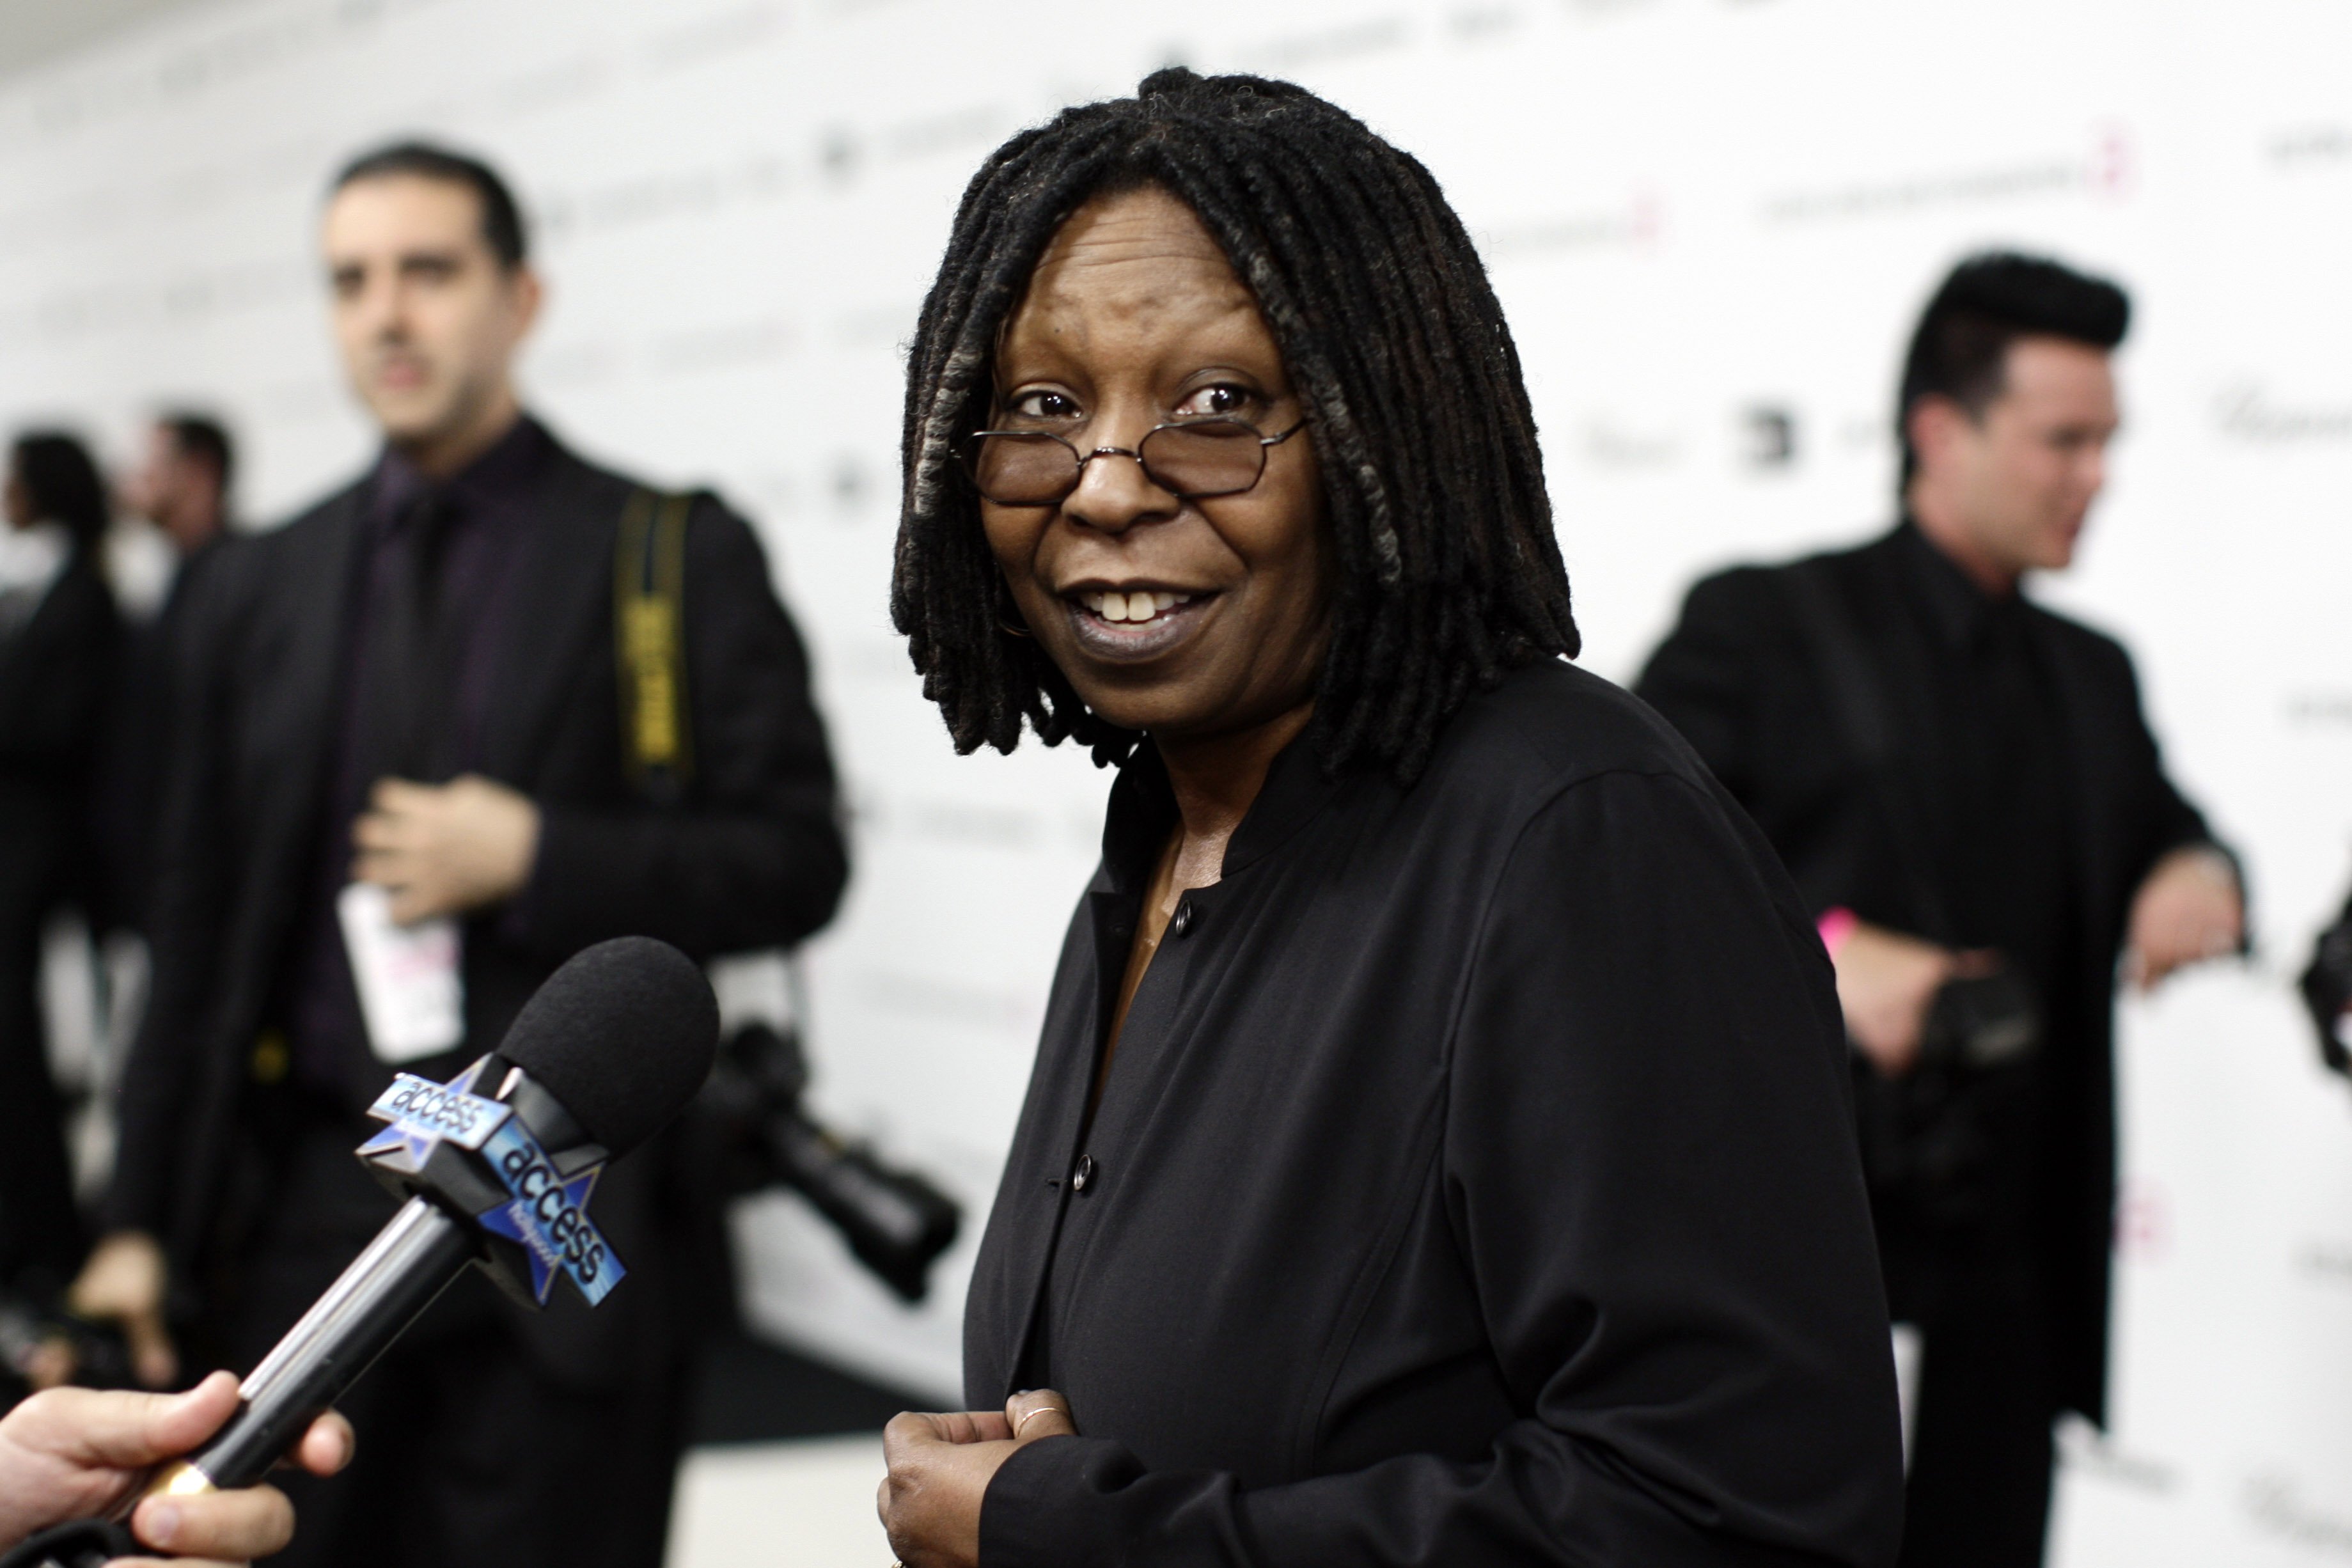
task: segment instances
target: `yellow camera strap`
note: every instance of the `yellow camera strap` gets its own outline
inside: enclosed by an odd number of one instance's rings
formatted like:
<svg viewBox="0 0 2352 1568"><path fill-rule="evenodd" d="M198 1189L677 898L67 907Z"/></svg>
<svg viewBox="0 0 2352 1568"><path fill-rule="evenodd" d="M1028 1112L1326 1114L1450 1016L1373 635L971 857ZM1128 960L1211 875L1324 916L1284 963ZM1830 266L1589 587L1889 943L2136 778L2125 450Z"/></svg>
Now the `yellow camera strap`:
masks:
<svg viewBox="0 0 2352 1568"><path fill-rule="evenodd" d="M625 507L618 530L614 572L616 668L625 769L632 784L656 801L675 801L690 778L692 763L683 638L685 543L692 495L666 495L639 489Z"/></svg>

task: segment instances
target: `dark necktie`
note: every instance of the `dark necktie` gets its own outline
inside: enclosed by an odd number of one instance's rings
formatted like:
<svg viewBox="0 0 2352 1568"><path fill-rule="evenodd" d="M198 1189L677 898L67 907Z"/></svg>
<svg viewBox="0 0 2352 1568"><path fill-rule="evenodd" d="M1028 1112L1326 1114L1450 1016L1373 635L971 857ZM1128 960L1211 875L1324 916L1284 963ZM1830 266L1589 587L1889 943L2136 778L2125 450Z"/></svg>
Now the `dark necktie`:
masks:
<svg viewBox="0 0 2352 1568"><path fill-rule="evenodd" d="M386 775L434 784L445 781L452 770L450 710L454 676L451 626L445 614L440 569L455 513L450 501L438 492L428 492L408 506L397 521L371 608L362 656L359 720L365 738L360 784L363 791Z"/></svg>

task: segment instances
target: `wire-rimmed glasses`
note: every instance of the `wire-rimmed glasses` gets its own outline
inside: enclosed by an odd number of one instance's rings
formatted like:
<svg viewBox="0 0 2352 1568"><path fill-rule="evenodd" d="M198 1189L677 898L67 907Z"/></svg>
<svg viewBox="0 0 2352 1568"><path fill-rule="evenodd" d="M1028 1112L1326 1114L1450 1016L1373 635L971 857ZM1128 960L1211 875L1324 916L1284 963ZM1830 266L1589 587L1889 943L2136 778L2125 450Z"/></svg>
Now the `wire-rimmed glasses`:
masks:
<svg viewBox="0 0 2352 1568"><path fill-rule="evenodd" d="M1105 447L1083 453L1064 437L1040 430L982 430L966 437L958 449L962 468L983 498L998 504L1012 506L1055 506L1076 489L1086 464L1099 457L1118 456L1136 459L1152 483L1182 500L1200 500L1236 494L1251 489L1264 474L1267 449L1285 441L1303 428L1304 420L1274 436L1265 436L1244 420L1208 418L1162 424L1147 432L1132 448Z"/></svg>

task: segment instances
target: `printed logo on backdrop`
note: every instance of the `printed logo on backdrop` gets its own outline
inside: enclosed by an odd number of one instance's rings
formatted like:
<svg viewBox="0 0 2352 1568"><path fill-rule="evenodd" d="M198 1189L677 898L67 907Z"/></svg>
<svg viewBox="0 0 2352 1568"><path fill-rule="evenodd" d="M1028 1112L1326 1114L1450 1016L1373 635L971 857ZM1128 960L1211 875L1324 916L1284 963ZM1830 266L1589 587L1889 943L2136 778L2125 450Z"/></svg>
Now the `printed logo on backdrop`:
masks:
<svg viewBox="0 0 2352 1568"><path fill-rule="evenodd" d="M1743 411L1739 418L1742 456L1746 468L1765 472L1785 471L1794 467L1800 455L1798 415L1794 409L1779 404L1757 404Z"/></svg>
<svg viewBox="0 0 2352 1568"><path fill-rule="evenodd" d="M1656 251L1664 238L1667 221L1666 203L1655 189L1636 189L1622 202L1541 218L1527 224L1480 232L1477 247L1489 264L1569 253L1630 249L1645 253Z"/></svg>
<svg viewBox="0 0 2352 1568"><path fill-rule="evenodd" d="M1314 32L1288 35L1269 39L1257 47L1242 51L1247 68L1284 76L1344 60L1351 62L1402 48L1411 40L1411 26L1402 16L1387 16L1352 22Z"/></svg>
<svg viewBox="0 0 2352 1568"><path fill-rule="evenodd" d="M1589 415L1577 428L1575 452L1589 469L1619 474L1665 471L1680 466L1684 456L1684 441L1673 424L1644 420L1616 412L1603 411Z"/></svg>
<svg viewBox="0 0 2352 1568"><path fill-rule="evenodd" d="M2103 1433L2084 1419L2069 1416L2058 1426L2057 1438L2061 1461L2070 1476L2158 1499L2175 1499L2186 1490L2186 1473L2179 1462L2126 1446L2112 1434Z"/></svg>
<svg viewBox="0 0 2352 1568"><path fill-rule="evenodd" d="M2263 149L2268 163L2282 173L2298 173L2352 168L2352 124L2337 123L2303 126L2280 131L2270 137Z"/></svg>
<svg viewBox="0 0 2352 1568"><path fill-rule="evenodd" d="M2288 696L2285 706L2288 724L2296 728L2324 728L2352 727L2352 689L2332 689L2319 688L2295 691ZM2346 1280L2352 1284L2352 1244L2344 1245Z"/></svg>
<svg viewBox="0 0 2352 1568"><path fill-rule="evenodd" d="M2216 431L2228 439L2267 446L2308 445L2339 445L2352 442L2352 393L2319 398L2279 394L2258 382L2245 381L2228 386L2212 400L2212 416Z"/></svg>
<svg viewBox="0 0 2352 1568"><path fill-rule="evenodd" d="M2116 1205L2115 1247L2119 1258L2126 1264L2144 1267L2164 1264L2170 1258L2173 1232L2173 1205L2167 1191L2151 1178L2142 1175L2126 1178L2118 1193Z"/></svg>
<svg viewBox="0 0 2352 1568"><path fill-rule="evenodd" d="M2352 1560L2352 1514L2313 1500L2298 1479L2278 1469L2260 1471L2247 1478L2240 1500L2246 1517L2260 1531L2334 1559Z"/></svg>
<svg viewBox="0 0 2352 1568"><path fill-rule="evenodd" d="M801 175L785 157L772 152L756 152L730 161L686 166L664 165L573 188L543 188L532 204L534 219L551 241L566 242L577 237L671 221L705 221L720 213L747 205L766 203L790 196L800 188Z"/></svg>
<svg viewBox="0 0 2352 1568"><path fill-rule="evenodd" d="M2295 1253L2295 1267L2297 1273L2315 1285L2341 1289L2352 1289L2352 1239L2342 1237L2314 1237L2306 1239Z"/></svg>
<svg viewBox="0 0 2352 1568"><path fill-rule="evenodd" d="M1769 226L1872 219L1959 206L2000 205L2056 198L2114 202L2128 199L2137 191L2138 161L2136 139L2126 126L2107 123L2095 128L2081 145L2043 155L1977 165L1923 171L1910 174L1767 195L1759 212L1759 222Z"/></svg>

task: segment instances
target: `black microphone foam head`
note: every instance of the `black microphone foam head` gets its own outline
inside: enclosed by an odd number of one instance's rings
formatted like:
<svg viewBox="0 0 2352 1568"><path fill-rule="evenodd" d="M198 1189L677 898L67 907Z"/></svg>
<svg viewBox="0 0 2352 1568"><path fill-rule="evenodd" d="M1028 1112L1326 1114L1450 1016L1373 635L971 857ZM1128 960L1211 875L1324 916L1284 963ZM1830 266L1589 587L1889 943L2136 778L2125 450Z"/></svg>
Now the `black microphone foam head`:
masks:
<svg viewBox="0 0 2352 1568"><path fill-rule="evenodd" d="M673 946L649 938L624 936L586 948L560 967L524 1005L498 1051L553 1095L586 1132L617 1157L651 1136L684 1107L709 1078L719 1030L716 1000L703 971Z"/></svg>

